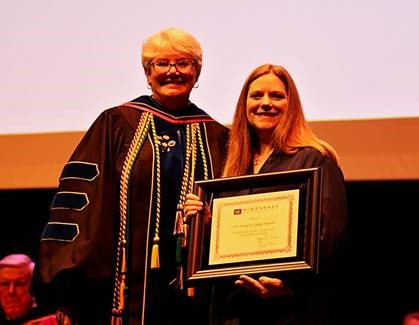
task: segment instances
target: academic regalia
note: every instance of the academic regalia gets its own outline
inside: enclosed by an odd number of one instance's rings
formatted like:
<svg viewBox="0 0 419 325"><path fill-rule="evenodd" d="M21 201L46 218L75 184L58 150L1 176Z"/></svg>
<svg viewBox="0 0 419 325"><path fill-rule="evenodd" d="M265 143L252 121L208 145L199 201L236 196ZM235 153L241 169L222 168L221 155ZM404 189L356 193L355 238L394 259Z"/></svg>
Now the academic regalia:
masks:
<svg viewBox="0 0 419 325"><path fill-rule="evenodd" d="M50 219L42 234L39 258L34 274L33 291L38 297L61 308L66 313L73 314L82 324L110 324L112 315L117 323L122 315L127 317L130 324L188 324L180 319L190 319L183 307L194 307L196 312L203 310L197 317L206 316L205 299L185 297L184 293L179 291L179 264L175 259L177 238L173 235L177 206L196 180L220 176L225 153L228 130L193 104L177 111L168 110L148 96L142 96L133 101L104 111L86 133L62 171L58 191L52 203ZM159 265L159 269L151 269L151 264Z"/></svg>

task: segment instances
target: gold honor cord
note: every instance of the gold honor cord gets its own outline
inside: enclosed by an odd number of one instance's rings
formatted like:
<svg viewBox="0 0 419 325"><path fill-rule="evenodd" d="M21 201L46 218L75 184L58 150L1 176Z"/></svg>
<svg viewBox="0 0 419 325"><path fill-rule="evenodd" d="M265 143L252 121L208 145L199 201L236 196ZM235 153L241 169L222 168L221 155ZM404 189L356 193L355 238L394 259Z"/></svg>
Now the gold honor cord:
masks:
<svg viewBox="0 0 419 325"><path fill-rule="evenodd" d="M151 113L146 112L141 115L139 123L130 146L122 168L120 184L120 224L115 266L115 281L113 297L113 303L111 325L122 325L122 318L125 305L126 278L127 266L127 229L128 207L128 203L130 176L137 156L139 151L146 139L153 117Z"/></svg>
<svg viewBox="0 0 419 325"><path fill-rule="evenodd" d="M204 179L208 179L208 169L199 123L194 123L187 129L186 136L186 158L179 200L176 214L174 234L176 237L176 253L177 273L177 290L184 290L184 261L185 251L187 247L187 243L189 230L189 226L185 221L183 213L183 206L186 198L186 194L193 191L193 187L195 178L195 172L198 152L197 145L198 142L204 170ZM191 296L194 295L194 290L188 287L187 294Z"/></svg>
<svg viewBox="0 0 419 325"><path fill-rule="evenodd" d="M204 174L204 180L208 180L208 167L205 152L202 137L199 127L199 123L197 126L197 133L199 145L201 155L203 164Z"/></svg>
<svg viewBox="0 0 419 325"><path fill-rule="evenodd" d="M151 127L152 131L153 141L155 145L155 164L157 173L156 174L156 215L155 228L151 258L151 266L150 264L151 269L160 269L159 248L159 243L160 239L159 236L161 204L161 176L160 169L161 171L160 158L160 142L157 136L155 127L154 120L152 120Z"/></svg>
<svg viewBox="0 0 419 325"><path fill-rule="evenodd" d="M183 206L190 182L193 177L191 171L194 171L194 161L193 157L196 150L196 143L195 139L194 124L190 125L187 125L186 132L186 156L179 199L176 212L174 229L173 234L176 238L176 252L175 259L177 266L176 286L178 290L183 290L184 277L183 262L183 255L185 236L185 232L183 216Z"/></svg>
<svg viewBox="0 0 419 325"><path fill-rule="evenodd" d="M157 270L160 266L159 255L159 241L161 202L161 180L160 151L160 142L157 136L153 116L150 112L144 112L141 117L123 165L120 183L120 223L117 252L115 266L115 282L114 286L112 316L111 325L122 325L123 315L125 303L127 264L127 227L129 214L128 209L128 205L130 178L135 162L137 156L151 128L152 137L155 148L156 184L156 221L154 233L150 267ZM177 207L174 235L177 237L176 258L178 266L177 286L181 291L184 287L184 270L182 252L186 247L188 225L184 223L183 212L183 205L188 191L192 192L195 176L195 170L197 158L197 142L198 142L204 170L204 179L208 179L208 167L201 133L199 123L186 124L186 155L181 187L181 191Z"/></svg>

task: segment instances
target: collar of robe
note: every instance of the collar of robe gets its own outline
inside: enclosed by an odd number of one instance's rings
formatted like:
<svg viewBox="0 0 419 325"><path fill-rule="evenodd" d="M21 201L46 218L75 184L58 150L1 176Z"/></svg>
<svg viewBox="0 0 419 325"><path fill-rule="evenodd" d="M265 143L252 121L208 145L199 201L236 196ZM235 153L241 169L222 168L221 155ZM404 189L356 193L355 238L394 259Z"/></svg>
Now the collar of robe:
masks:
<svg viewBox="0 0 419 325"><path fill-rule="evenodd" d="M162 105L156 101L150 96L146 95L141 96L134 100L121 105L122 106L132 107L140 110L149 112L153 114L170 123L177 124L186 124L204 122L213 122L214 120L207 114L202 110L198 108L195 104L191 103L183 109L174 111L166 108Z"/></svg>

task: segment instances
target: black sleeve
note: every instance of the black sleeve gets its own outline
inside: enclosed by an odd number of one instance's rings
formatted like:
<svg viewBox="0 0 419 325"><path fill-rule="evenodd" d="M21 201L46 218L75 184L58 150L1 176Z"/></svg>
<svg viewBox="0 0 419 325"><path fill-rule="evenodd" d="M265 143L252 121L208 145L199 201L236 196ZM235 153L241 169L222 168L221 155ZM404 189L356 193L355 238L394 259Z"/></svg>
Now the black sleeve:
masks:
<svg viewBox="0 0 419 325"><path fill-rule="evenodd" d="M119 184L120 164L118 159L124 149L124 143L129 136L130 128L125 127L123 118L112 110L108 110L102 113L86 133L62 171L58 189L51 205L49 221L44 229L40 244L39 257L33 275L32 291L38 300L60 308L71 314L76 314L80 308L95 310L95 301L98 309L110 310L111 301L100 301L111 297L114 250L118 211Z"/></svg>

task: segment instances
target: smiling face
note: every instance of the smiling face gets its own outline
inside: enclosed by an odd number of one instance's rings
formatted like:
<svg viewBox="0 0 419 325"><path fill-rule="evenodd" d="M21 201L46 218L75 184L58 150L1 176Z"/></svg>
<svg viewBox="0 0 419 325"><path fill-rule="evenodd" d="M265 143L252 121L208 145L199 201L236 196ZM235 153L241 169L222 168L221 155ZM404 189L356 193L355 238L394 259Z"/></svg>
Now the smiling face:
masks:
<svg viewBox="0 0 419 325"><path fill-rule="evenodd" d="M263 75L256 79L250 84L246 101L246 113L248 122L255 131L259 138L268 138L272 133L278 124L281 116L288 106L287 92L285 84L273 73L269 73Z"/></svg>
<svg viewBox="0 0 419 325"><path fill-rule="evenodd" d="M189 95L198 78L198 72L196 66L192 57L180 54L174 54L170 55L162 55L154 59L151 65L146 73L148 82L152 90L153 96L156 100L165 106L170 109L175 109L185 107L189 102ZM186 61L192 63L188 68L184 66ZM160 69L165 65L169 64L167 69Z"/></svg>

